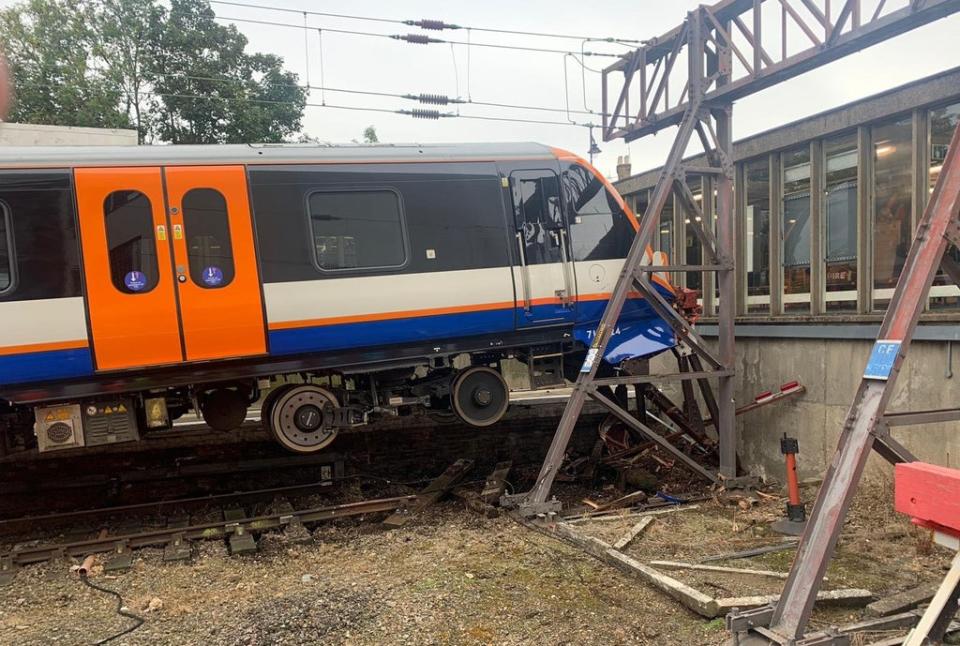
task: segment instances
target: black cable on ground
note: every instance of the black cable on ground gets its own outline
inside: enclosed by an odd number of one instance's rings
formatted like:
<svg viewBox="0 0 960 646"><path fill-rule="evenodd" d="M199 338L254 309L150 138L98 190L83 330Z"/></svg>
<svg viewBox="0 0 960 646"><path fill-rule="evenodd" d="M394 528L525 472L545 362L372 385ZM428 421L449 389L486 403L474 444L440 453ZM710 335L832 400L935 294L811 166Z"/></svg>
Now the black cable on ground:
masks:
<svg viewBox="0 0 960 646"><path fill-rule="evenodd" d="M90 581L86 572L82 571L79 574L81 580L84 584L93 589L117 598L117 606L116 613L120 616L134 620L136 623L125 629L107 638L94 642L97 646L105 644L130 633L137 629L145 623L145 619L123 608L123 597L117 592L98 585Z"/></svg>

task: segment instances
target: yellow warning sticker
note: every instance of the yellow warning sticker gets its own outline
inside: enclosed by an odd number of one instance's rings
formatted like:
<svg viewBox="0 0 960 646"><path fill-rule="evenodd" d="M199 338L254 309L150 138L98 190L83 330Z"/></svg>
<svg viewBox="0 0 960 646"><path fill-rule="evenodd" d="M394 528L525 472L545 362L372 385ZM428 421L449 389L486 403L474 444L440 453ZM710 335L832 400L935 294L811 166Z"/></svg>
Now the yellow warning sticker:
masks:
<svg viewBox="0 0 960 646"><path fill-rule="evenodd" d="M173 236L175 240L180 240L183 238L183 234L182 225L178 224L173 224Z"/></svg>
<svg viewBox="0 0 960 646"><path fill-rule="evenodd" d="M166 241L167 237L166 229L165 225L157 225L157 237L158 241Z"/></svg>

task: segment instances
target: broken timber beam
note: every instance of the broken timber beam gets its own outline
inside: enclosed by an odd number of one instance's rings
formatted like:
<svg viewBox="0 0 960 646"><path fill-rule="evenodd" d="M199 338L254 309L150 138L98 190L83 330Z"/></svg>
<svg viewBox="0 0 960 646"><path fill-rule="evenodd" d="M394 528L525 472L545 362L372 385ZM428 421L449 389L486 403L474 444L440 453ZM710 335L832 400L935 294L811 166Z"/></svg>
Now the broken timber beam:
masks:
<svg viewBox="0 0 960 646"><path fill-rule="evenodd" d="M512 461L504 461L496 464L493 472L489 475L479 496L480 500L486 504L491 505L499 500L506 488L506 479L512 467Z"/></svg>
<svg viewBox="0 0 960 646"><path fill-rule="evenodd" d="M670 570L691 570L712 572L730 574L741 574L761 576L780 579L786 579L788 574L767 570L755 570L744 568L734 568L701 564L697 564L669 561L652 561L650 565L658 568Z"/></svg>
<svg viewBox="0 0 960 646"><path fill-rule="evenodd" d="M798 539L794 539L782 543L744 550L705 557L700 559L699 563L706 563L725 560L732 560L751 557L796 548L798 544Z"/></svg>
<svg viewBox="0 0 960 646"><path fill-rule="evenodd" d="M874 597L870 590L860 589L837 589L839 590L820 591L816 598L816 602L828 605L850 607L859 607L868 604ZM725 598L715 599L717 616L725 615L736 608L743 609L750 609L768 605L779 601L780 595L759 595L757 596Z"/></svg>
<svg viewBox="0 0 960 646"><path fill-rule="evenodd" d="M411 507L401 507L382 522L384 526L391 529L403 526L416 514L438 501L460 481L473 466L473 461L460 459L450 466L439 476L429 483L417 496L416 503Z"/></svg>
<svg viewBox="0 0 960 646"><path fill-rule="evenodd" d="M630 530L613 545L614 549L621 550L625 548L642 533L655 520L654 516L647 515L647 516L642 517L640 521L630 528Z"/></svg>
<svg viewBox="0 0 960 646"><path fill-rule="evenodd" d="M911 610L928 601L933 597L939 587L939 582L930 582L881 599L870 604L865 608L868 614L875 617L884 617Z"/></svg>

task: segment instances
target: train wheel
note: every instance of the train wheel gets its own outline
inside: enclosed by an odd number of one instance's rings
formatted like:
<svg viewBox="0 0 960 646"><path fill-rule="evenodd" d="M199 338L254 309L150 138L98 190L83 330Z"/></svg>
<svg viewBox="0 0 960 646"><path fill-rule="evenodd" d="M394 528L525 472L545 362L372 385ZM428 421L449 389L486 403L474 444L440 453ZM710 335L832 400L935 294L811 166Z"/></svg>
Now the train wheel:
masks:
<svg viewBox="0 0 960 646"><path fill-rule="evenodd" d="M451 406L459 418L469 425L477 427L485 427L496 423L503 417L509 404L509 389L501 374L491 368L475 366L464 370L455 376L451 390Z"/></svg>
<svg viewBox="0 0 960 646"><path fill-rule="evenodd" d="M218 388L203 394L199 402L202 416L206 424L215 430L223 432L235 430L241 426L245 419L248 406L247 396L237 390L226 388Z"/></svg>
<svg viewBox="0 0 960 646"><path fill-rule="evenodd" d="M279 443L289 450L299 453L313 453L326 447L334 440L338 432L333 425L333 409L340 407L335 395L324 389L313 385L296 385L284 389L273 402L269 414L268 428Z"/></svg>
<svg viewBox="0 0 960 646"><path fill-rule="evenodd" d="M295 385L285 384L275 386L270 390L261 403L260 412L261 423L270 435L275 438L275 434L272 427L271 418L274 405L279 396L293 388Z"/></svg>

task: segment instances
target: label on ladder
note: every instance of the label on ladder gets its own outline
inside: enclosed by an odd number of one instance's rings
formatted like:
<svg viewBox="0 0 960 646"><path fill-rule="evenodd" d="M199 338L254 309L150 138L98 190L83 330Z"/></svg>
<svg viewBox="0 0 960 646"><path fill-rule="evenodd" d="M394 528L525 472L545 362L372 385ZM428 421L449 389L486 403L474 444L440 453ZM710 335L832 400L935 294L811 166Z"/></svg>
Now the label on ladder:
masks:
<svg viewBox="0 0 960 646"><path fill-rule="evenodd" d="M596 360L599 353L599 348L590 348L587 353L583 364L580 370L581 373L589 373L592 368L594 363Z"/></svg>
<svg viewBox="0 0 960 646"><path fill-rule="evenodd" d="M892 371L901 346L901 341L897 340L877 340L873 348L866 367L864 375L866 379L884 380L888 379Z"/></svg>

